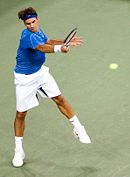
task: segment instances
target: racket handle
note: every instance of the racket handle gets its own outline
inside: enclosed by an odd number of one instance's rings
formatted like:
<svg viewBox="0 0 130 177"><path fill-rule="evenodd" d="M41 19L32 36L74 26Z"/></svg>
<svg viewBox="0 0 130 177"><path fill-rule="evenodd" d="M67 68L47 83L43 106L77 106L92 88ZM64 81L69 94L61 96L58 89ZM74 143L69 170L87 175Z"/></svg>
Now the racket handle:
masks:
<svg viewBox="0 0 130 177"><path fill-rule="evenodd" d="M68 43L63 45L63 46L68 47L69 47L70 43L71 42Z"/></svg>

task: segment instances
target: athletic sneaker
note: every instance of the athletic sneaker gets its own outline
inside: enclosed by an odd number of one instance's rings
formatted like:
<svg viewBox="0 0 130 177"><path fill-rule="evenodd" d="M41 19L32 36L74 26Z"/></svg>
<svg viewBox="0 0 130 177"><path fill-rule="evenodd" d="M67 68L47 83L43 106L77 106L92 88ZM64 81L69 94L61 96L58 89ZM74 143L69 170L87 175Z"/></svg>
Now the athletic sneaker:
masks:
<svg viewBox="0 0 130 177"><path fill-rule="evenodd" d="M91 141L84 127L84 126L79 127L81 128L74 128L73 132L75 136L75 137L79 138L79 140L80 142L88 144L92 142Z"/></svg>
<svg viewBox="0 0 130 177"><path fill-rule="evenodd" d="M23 166L24 162L25 155L24 151L15 151L15 153L14 157L12 161L13 166L15 167L19 167Z"/></svg>

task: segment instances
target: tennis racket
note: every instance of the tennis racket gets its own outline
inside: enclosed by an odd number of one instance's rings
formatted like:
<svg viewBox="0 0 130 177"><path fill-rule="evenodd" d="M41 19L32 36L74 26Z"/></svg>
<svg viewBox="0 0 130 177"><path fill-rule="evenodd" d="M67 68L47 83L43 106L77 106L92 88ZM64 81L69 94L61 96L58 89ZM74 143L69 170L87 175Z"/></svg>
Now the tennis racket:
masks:
<svg viewBox="0 0 130 177"><path fill-rule="evenodd" d="M64 42L64 46L68 47L70 42L73 38L77 32L77 28L74 28L68 35L65 39Z"/></svg>

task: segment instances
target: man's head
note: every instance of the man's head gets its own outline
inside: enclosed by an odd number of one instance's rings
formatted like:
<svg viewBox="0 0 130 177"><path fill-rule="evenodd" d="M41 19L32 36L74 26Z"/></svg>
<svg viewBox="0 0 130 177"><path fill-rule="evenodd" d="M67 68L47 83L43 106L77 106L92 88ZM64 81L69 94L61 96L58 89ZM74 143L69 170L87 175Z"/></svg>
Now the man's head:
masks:
<svg viewBox="0 0 130 177"><path fill-rule="evenodd" d="M18 18L24 21L25 26L31 31L33 32L37 32L39 27L39 22L38 24L39 20L38 22L38 16L36 10L31 7L27 8L26 8L18 12Z"/></svg>

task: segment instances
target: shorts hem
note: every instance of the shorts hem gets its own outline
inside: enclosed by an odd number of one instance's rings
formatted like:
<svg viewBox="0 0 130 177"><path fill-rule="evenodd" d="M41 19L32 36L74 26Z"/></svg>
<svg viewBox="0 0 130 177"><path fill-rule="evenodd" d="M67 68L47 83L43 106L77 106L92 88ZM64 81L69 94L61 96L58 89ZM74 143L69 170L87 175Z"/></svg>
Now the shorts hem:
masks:
<svg viewBox="0 0 130 177"><path fill-rule="evenodd" d="M24 112L29 110L39 105L39 103L32 106L27 107L29 108L23 109L17 109L17 108L15 109L19 112Z"/></svg>

